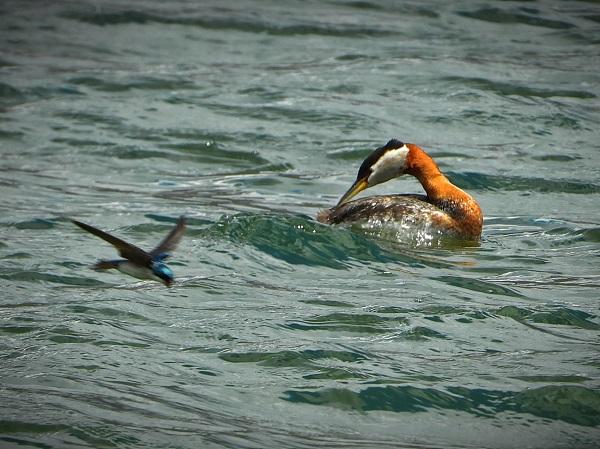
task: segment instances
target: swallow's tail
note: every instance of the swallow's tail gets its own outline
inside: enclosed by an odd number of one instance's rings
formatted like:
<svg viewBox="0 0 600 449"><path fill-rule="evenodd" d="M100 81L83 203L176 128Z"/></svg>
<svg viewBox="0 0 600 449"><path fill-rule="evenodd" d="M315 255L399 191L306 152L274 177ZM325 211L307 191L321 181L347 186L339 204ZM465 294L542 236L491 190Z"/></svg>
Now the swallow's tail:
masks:
<svg viewBox="0 0 600 449"><path fill-rule="evenodd" d="M95 270L103 270L114 269L118 268L118 261L104 260L100 260L91 267Z"/></svg>

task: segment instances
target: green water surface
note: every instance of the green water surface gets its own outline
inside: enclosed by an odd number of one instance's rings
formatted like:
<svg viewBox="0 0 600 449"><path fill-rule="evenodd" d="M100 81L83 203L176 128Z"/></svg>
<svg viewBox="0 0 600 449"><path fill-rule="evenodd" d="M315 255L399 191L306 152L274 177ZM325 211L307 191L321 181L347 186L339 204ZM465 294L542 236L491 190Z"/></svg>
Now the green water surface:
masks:
<svg viewBox="0 0 600 449"><path fill-rule="evenodd" d="M596 448L600 443L600 320L599 316L600 194L600 11L597 2L290 1L61 1L4 1L0 11L0 448ZM354 179L362 158L391 138L417 143L436 159L444 173L479 200L486 216L481 245L420 247L398 244L390 236L316 223L315 213L336 203ZM71 224L70 217L88 222L150 250L184 213L189 229L169 263L177 278L173 288L89 269L97 259L115 257L114 248ZM415 179L399 179L370 190L372 194L422 192Z"/></svg>

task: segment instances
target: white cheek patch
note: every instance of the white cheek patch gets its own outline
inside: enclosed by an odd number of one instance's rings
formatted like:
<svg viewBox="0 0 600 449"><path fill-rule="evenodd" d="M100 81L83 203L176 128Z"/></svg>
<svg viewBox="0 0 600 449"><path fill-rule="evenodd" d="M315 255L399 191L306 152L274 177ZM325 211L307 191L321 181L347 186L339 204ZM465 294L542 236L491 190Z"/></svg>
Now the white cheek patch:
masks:
<svg viewBox="0 0 600 449"><path fill-rule="evenodd" d="M402 147L387 151L376 163L371 166L371 174L367 179L369 186L373 186L377 184L382 183L399 176L404 173L406 169L407 157L409 149L405 144Z"/></svg>

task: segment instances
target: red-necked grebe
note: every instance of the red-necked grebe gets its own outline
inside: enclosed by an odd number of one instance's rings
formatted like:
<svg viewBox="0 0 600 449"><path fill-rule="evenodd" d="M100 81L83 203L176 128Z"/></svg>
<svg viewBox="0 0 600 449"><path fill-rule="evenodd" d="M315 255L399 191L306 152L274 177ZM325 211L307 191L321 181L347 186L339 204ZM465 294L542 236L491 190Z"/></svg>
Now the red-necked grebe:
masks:
<svg viewBox="0 0 600 449"><path fill-rule="evenodd" d="M432 234L453 237L466 240L479 240L481 234L483 218L480 206L472 196L454 185L442 174L437 165L429 155L417 145L392 139L385 145L375 150L365 159L360 167L356 180L350 188L341 198L335 207L320 212L317 217L318 221L331 224L361 222L367 222L373 225L386 224L397 224L409 230L418 228ZM364 189L387 181L407 173L416 177L425 190L426 195L402 194L375 196L349 201Z"/></svg>

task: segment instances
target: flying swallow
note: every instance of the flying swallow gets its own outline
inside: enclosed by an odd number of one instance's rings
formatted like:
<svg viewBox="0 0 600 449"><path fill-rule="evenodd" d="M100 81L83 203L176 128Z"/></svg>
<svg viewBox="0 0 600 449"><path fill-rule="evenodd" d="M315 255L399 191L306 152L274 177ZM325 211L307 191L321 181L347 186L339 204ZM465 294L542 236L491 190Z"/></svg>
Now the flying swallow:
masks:
<svg viewBox="0 0 600 449"><path fill-rule="evenodd" d="M116 269L121 272L140 279L147 279L162 282L169 288L174 280L173 272L164 262L180 241L186 230L185 217L181 216L178 220L176 225L166 237L151 251L147 252L136 246L92 226L76 220L70 220L76 225L113 245L124 259L112 260L99 260L92 269L101 270Z"/></svg>

